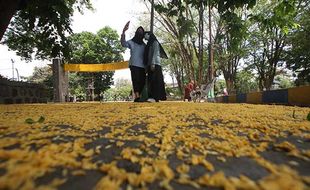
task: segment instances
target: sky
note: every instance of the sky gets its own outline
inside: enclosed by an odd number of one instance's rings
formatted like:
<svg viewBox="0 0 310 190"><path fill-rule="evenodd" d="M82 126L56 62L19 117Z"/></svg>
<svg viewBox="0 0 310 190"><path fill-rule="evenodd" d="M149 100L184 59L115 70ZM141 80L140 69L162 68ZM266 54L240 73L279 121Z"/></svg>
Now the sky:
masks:
<svg viewBox="0 0 310 190"><path fill-rule="evenodd" d="M73 17L72 28L74 33L78 33L84 31L92 32L95 33L102 28L106 26L109 26L117 31L119 35L122 33L122 30L127 21L131 21L129 29L126 33L126 37L127 39L131 38L138 25L138 16L145 12L146 8L142 1L143 0L92 0L93 7L95 8L95 11L90 11L86 10L83 15L76 11ZM17 56L14 51L9 51L7 46L3 45L0 45L0 74L8 78L13 78L13 70L14 70L14 78L17 79L17 71L21 77L22 76L26 77L32 75L33 70L35 66L40 67L46 66L47 64L51 64L51 60L36 60L27 63ZM130 79L130 72L128 68L123 70L119 70L115 72L114 79L115 80L122 78L125 79ZM126 50L124 55L124 60L129 60L129 50ZM14 69L12 67L12 59L14 63ZM145 28L149 28L149 26L142 26Z"/></svg>

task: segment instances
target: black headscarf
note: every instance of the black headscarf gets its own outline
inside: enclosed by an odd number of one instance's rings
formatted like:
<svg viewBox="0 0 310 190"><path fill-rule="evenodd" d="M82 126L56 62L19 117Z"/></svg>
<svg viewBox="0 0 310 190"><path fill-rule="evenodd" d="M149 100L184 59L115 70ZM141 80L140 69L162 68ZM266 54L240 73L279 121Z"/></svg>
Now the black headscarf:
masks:
<svg viewBox="0 0 310 190"><path fill-rule="evenodd" d="M163 58L168 59L168 57L165 51L162 46L159 42L156 37L153 33L148 31L149 32L145 32L145 33L149 33L150 36L148 40L147 44L145 48L144 55L144 64L147 65L148 65L148 57L150 46L154 43L152 42L157 41L160 47L160 57Z"/></svg>
<svg viewBox="0 0 310 190"><path fill-rule="evenodd" d="M144 34L144 30L142 26L138 27L135 33L135 35L132 39L132 41L136 43L141 45L141 44L145 43L143 42ZM139 29L142 29L143 31L142 35L139 31Z"/></svg>

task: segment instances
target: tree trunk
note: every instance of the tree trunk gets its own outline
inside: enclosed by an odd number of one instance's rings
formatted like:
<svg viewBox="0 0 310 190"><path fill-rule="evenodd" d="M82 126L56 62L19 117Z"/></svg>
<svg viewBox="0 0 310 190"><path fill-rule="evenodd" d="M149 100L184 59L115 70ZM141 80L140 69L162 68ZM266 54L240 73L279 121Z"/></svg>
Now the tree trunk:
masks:
<svg viewBox="0 0 310 190"><path fill-rule="evenodd" d="M173 62L172 63L172 67L173 67L172 71L174 76L175 76L177 83L178 88L181 93L183 93L183 89L182 74L182 68L178 65L181 65L180 61L176 60Z"/></svg>
<svg viewBox="0 0 310 190"><path fill-rule="evenodd" d="M273 84L274 76L273 74L273 76L271 75L269 76L268 77L265 81L265 86L266 90L271 90L272 84Z"/></svg>
<svg viewBox="0 0 310 190"><path fill-rule="evenodd" d="M179 75L177 76L176 77L178 88L179 90L182 94L183 96L183 84L181 78L181 76Z"/></svg>
<svg viewBox="0 0 310 190"><path fill-rule="evenodd" d="M1 41L4 34L9 24L11 19L14 15L19 7L20 3L21 0L0 0L0 41Z"/></svg>
<svg viewBox="0 0 310 190"><path fill-rule="evenodd" d="M195 80L195 76L194 73L195 72L193 66L193 62L192 58L193 59L189 52L190 50L187 49L183 43L179 42L179 47L182 54L181 53L181 58L182 62L184 65L184 67L187 79L190 80Z"/></svg>
<svg viewBox="0 0 310 190"><path fill-rule="evenodd" d="M198 39L199 43L198 52L198 61L199 65L198 70L198 80L197 84L200 86L201 82L202 84L203 68L203 32L204 28L203 23L203 13L204 11L203 2L204 1L200 0L199 15L199 24Z"/></svg>
<svg viewBox="0 0 310 190"><path fill-rule="evenodd" d="M234 84L233 80L227 79L225 78L226 83L227 91L229 95L234 94Z"/></svg>
<svg viewBox="0 0 310 190"><path fill-rule="evenodd" d="M210 82L211 82L213 78L214 69L213 68L213 57L212 40L212 34L211 17L211 9L212 9L211 5L211 1L209 0L208 6L209 20L209 69L208 76L209 80L206 80Z"/></svg>
<svg viewBox="0 0 310 190"><path fill-rule="evenodd" d="M259 90L262 91L264 90L263 79L259 78Z"/></svg>
<svg viewBox="0 0 310 190"><path fill-rule="evenodd" d="M228 94L230 94L234 92L234 82L232 74L230 72L222 70L224 75L225 83L226 81L226 86Z"/></svg>

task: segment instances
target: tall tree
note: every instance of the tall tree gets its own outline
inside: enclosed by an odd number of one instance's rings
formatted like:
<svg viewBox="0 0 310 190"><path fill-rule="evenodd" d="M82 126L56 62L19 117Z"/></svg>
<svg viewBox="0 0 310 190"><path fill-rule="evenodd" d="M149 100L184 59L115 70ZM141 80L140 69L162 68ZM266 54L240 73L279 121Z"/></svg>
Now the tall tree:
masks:
<svg viewBox="0 0 310 190"><path fill-rule="evenodd" d="M123 60L122 54L124 51L119 41L119 37L116 31L108 27L104 27L95 34L89 32L85 32L74 34L69 38L70 46L70 52L66 60L71 63L86 63L84 64L94 63L101 64L115 62ZM83 78L83 82L82 86L86 89L91 83L94 84L95 94L99 97L100 93L104 91L109 88L112 83L112 78L115 73L110 71L108 72L84 73L78 73L79 76Z"/></svg>
<svg viewBox="0 0 310 190"><path fill-rule="evenodd" d="M245 54L246 50L244 46L248 35L247 31L246 16L246 10L240 9L234 12L230 12L223 15L219 15L218 22L218 26L216 31L214 48L216 49L215 54L215 59L217 63L217 66L224 76L226 83L226 87L229 94L235 91L235 85L237 73L237 70L240 64L240 60L242 59Z"/></svg>
<svg viewBox="0 0 310 190"><path fill-rule="evenodd" d="M46 59L62 55L66 56L69 52L68 47L68 42L65 34L72 33L71 26L71 20L70 18L73 14L75 8L81 11L84 7L92 9L90 2L90 0L73 0L51 1L29 0L20 0L6 1L0 0L2 13L1 11L1 23L0 27L2 32L4 32L7 26L6 22L11 20L12 15L15 15L10 24L5 34L4 40L3 42L8 45L9 49L15 50L18 55L28 60L32 59L32 54L35 54L35 57L39 59ZM6 6L7 3L10 6ZM0 34L2 39L1 32Z"/></svg>
<svg viewBox="0 0 310 190"><path fill-rule="evenodd" d="M283 65L283 50L287 43L287 35L289 30L297 26L293 19L296 15L296 9L295 0L277 1L272 1L268 4L265 0L261 0L260 2L254 11L254 16L252 16L253 24L250 30L251 35L249 39L249 47L251 47L251 61L254 65L258 74L259 86L260 90L267 89L267 90L271 88L279 66Z"/></svg>
<svg viewBox="0 0 310 190"><path fill-rule="evenodd" d="M155 5L155 9L158 14L157 21L162 25L164 29L169 35L168 41L172 46L171 51L172 55L176 49L178 52L185 75L186 76L177 76L177 80L180 81L182 77L184 77L188 80L195 80L194 61L194 53L192 44L194 37L187 34L192 34L195 30L193 22L190 18L192 15L192 13L189 6L187 6L186 2L182 3L171 1L173 2L167 3L163 0L161 0ZM178 11L180 9L183 11Z"/></svg>
<svg viewBox="0 0 310 190"><path fill-rule="evenodd" d="M236 76L235 86L237 94L242 93L248 93L252 91L256 91L258 90L258 86L256 78L252 72L246 69L239 71Z"/></svg>
<svg viewBox="0 0 310 190"><path fill-rule="evenodd" d="M286 50L286 55L284 60L286 61L287 68L291 69L295 73L297 77L296 82L295 80L296 85L303 85L310 84L310 27L310 2L303 0L300 4L297 17L296 18L296 22L301 26L290 32L288 38L288 47Z"/></svg>
<svg viewBox="0 0 310 190"><path fill-rule="evenodd" d="M31 76L27 77L26 79L28 82L40 84L44 85L47 89L48 91L48 96L49 100L52 100L53 98L53 76L52 69L50 66L46 66L44 67L35 67Z"/></svg>
<svg viewBox="0 0 310 190"><path fill-rule="evenodd" d="M242 7L249 8L255 4L255 0L238 1L214 0L207 1L195 0L181 0L177 1L169 1L168 3L164 1L158 1L155 7L159 15L159 21L167 32L172 35L172 41L175 45L173 51L177 50L180 61L184 70L185 76L188 80L196 80L199 84L205 81L207 73L206 71L207 65L203 58L207 54L203 52L204 42L213 39L208 39L202 34L207 33L204 29L204 23L211 22L206 20L208 17L204 16L205 7L209 6L210 10L214 10L221 15L223 19L226 19L227 29L227 33L230 32L231 39L236 39L241 34L236 32L243 28L234 24L234 21L229 20L231 15L233 14L235 10ZM209 34L216 29L213 25L212 30L209 26ZM198 48L196 45L196 41L198 41ZM211 23L209 23L210 27Z"/></svg>

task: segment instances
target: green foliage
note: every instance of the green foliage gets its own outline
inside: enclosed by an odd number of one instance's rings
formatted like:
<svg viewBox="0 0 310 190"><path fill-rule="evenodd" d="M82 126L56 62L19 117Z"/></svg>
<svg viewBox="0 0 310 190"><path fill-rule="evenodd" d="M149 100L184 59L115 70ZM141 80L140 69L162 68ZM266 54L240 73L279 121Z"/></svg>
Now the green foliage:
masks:
<svg viewBox="0 0 310 190"><path fill-rule="evenodd" d="M279 73L279 68L282 67L285 62L284 57L284 49L287 49L287 38L288 32L294 30L298 25L294 20L297 13L297 5L295 0L279 1L274 0L270 1L260 0L253 10L251 10L252 14L250 17L249 38L247 41L247 46L250 60L247 60L248 66L253 67L258 74L259 86L260 90L266 89L270 89L274 81L275 76Z"/></svg>
<svg viewBox="0 0 310 190"><path fill-rule="evenodd" d="M233 11L236 9L241 8L244 6L249 9L250 8L251 8L256 4L256 0L233 0L235 1L227 0L218 0L216 1L215 1L218 9L220 13L223 13Z"/></svg>
<svg viewBox="0 0 310 190"><path fill-rule="evenodd" d="M216 81L215 84L214 90L214 94L218 96L223 94L223 91L225 87L226 89L226 84L225 80L221 79L220 79Z"/></svg>
<svg viewBox="0 0 310 190"><path fill-rule="evenodd" d="M70 53L66 58L67 62L74 63L86 63L84 64L94 63L101 64L114 62L121 61L123 58L121 54L124 50L121 45L119 41L119 37L116 31L108 27L104 27L95 34L89 32L85 32L74 34L69 38L70 46ZM78 73L75 75L71 75L71 79L70 84L77 88L75 89L70 88L70 92L75 94L77 93L81 95L81 90L85 95L86 89L92 80L94 82L95 94L99 97L100 93L108 89L112 83L112 78L115 72L97 72L95 73Z"/></svg>
<svg viewBox="0 0 310 190"><path fill-rule="evenodd" d="M131 98L132 88L131 83L127 80L118 80L116 83L114 88L111 88L105 91L103 95L104 102L105 101L130 101L132 97Z"/></svg>
<svg viewBox="0 0 310 190"><path fill-rule="evenodd" d="M254 74L247 70L242 70L237 73L235 87L238 94L241 93L247 93L253 91L257 91L258 87L258 85L255 78Z"/></svg>
<svg viewBox="0 0 310 190"><path fill-rule="evenodd" d="M299 28L295 30L290 34L288 39L289 45L287 49L286 50L286 54L285 58L286 62L288 68L294 71L294 72L297 77L296 82L295 80L296 85L303 85L310 84L310 37L309 39L310 33L310 8L302 13L297 21L300 26Z"/></svg>
<svg viewBox="0 0 310 190"><path fill-rule="evenodd" d="M43 123L45 121L45 117L44 116L40 116L40 118L36 121L35 121L31 118L27 118L25 121L25 123L30 124L39 123Z"/></svg>
<svg viewBox="0 0 310 190"><path fill-rule="evenodd" d="M45 117L41 116L40 117L37 122L39 123L43 123L45 121Z"/></svg>
<svg viewBox="0 0 310 190"><path fill-rule="evenodd" d="M28 117L25 121L25 123L30 124L36 123L35 122L33 119L29 118Z"/></svg>
<svg viewBox="0 0 310 190"><path fill-rule="evenodd" d="M228 51L235 54L239 52L241 47L240 47L242 43L246 38L248 36L247 32L248 30L245 24L245 21L241 19L241 17L237 15L237 13L232 12L228 12L224 14L223 14L221 18L223 21L225 26L226 32L223 37L225 37L228 35L230 36L229 39L226 39L228 44Z"/></svg>
<svg viewBox="0 0 310 190"><path fill-rule="evenodd" d="M284 89L289 88L294 86L293 80L286 76L282 75L279 75L275 77L275 81L278 82L279 86L280 89Z"/></svg>
<svg viewBox="0 0 310 190"><path fill-rule="evenodd" d="M164 14L168 16L168 17L175 18L176 20L176 24L179 29L179 33L178 36L180 41L182 41L185 36L192 34L195 30L195 25L193 20L192 19L185 16L184 17L184 13L188 4L187 3L186 1L182 2L183 1L172 1L165 4L157 4L154 6L156 11L160 14Z"/></svg>
<svg viewBox="0 0 310 190"><path fill-rule="evenodd" d="M83 32L78 34L74 34L69 37L70 46L70 50L69 54L66 58L67 62L74 63L108 63L122 60L122 55L123 49L120 44L119 37L115 31L108 27L106 27L100 30L95 34L88 32ZM112 83L112 79L114 72L100 72L96 73L69 73L69 91L71 95L75 95L78 97L86 97L86 89L92 79L95 84L95 94L99 95L103 91L109 88ZM52 99L53 97L53 79L51 67L47 66L42 68L35 67L33 74L27 80L31 82L42 84L48 87L49 91L49 98Z"/></svg>
<svg viewBox="0 0 310 190"><path fill-rule="evenodd" d="M183 93L178 89L180 88L174 87L166 87L166 92L168 100L181 100L183 96Z"/></svg>
<svg viewBox="0 0 310 190"><path fill-rule="evenodd" d="M223 64L229 63L222 60L224 56L228 57L230 63L239 61L239 58L243 52L241 46L247 36L247 29L245 25L244 18L241 17L241 9L253 7L256 1L254 0L237 1L219 0L202 1L198 0L173 0L166 3L160 2L155 6L155 10L159 13L160 17L165 29L175 38L171 40L174 44L168 51L175 61L179 62L180 67L177 63L172 63L172 69L178 81L179 88L182 88L181 83L187 80L196 80L199 84L207 79L207 65L206 61L208 56L207 51L203 50L202 53L200 50L204 49L206 44L205 39L205 29L202 29L201 24L208 22L206 14L201 14L202 12L206 12L210 4L212 10L217 9L217 11L212 11L212 15L211 22L215 22L217 19L215 18L218 14L222 23L216 23L212 28L208 29L214 32L217 36L212 36L216 40L211 43L218 45L215 47L216 51L215 56L217 60L221 60ZM218 56L219 49L224 55L222 56ZM235 66L226 66L230 68ZM204 37L204 41L200 39ZM232 60L238 60L238 61L230 61Z"/></svg>
<svg viewBox="0 0 310 190"><path fill-rule="evenodd" d="M71 63L107 63L115 61L119 61L123 59L121 54L124 50L121 45L119 41L119 37L116 31L109 27L105 27L101 29L95 34L88 32L82 32L77 34L73 34L73 35L69 37L70 47L70 54L65 58Z"/></svg>
<svg viewBox="0 0 310 190"><path fill-rule="evenodd" d="M185 18L185 17L181 17L177 19L177 24L179 25L180 29L180 33L179 40L182 40L186 35L193 34L195 30L194 26L194 22L191 20Z"/></svg>
<svg viewBox="0 0 310 190"><path fill-rule="evenodd" d="M298 1L294 0L239 0L235 1L225 0L212 0L208 1L192 0L173 0L162 4L158 3L154 9L163 17L162 21L164 24L167 19L171 19L164 27L175 39L170 39L174 44L169 47L170 59L174 60L167 63L166 68L170 69L177 79L181 81L178 85L190 78L198 78L199 72L206 73L206 69L204 66L208 64L204 59L203 67L199 64L197 52L197 37L200 32L198 28L199 10L203 9L205 14L204 18L204 23L208 23L207 6L211 5L212 9L212 25L214 44L214 55L215 67L221 70L230 87L235 87L238 92L246 92L259 89L270 89L280 70L286 66L293 71L298 78L295 84L309 84L310 78L309 51L310 53L309 28L310 8L307 0L302 0ZM281 79L278 85L282 88L292 87L291 81L286 79ZM255 73L255 77L250 71L240 71L240 62L244 62ZM304 10L300 9L301 6L305 6ZM209 42L204 41L204 46ZM179 38L177 42L172 41Z"/></svg>
<svg viewBox="0 0 310 190"><path fill-rule="evenodd" d="M68 46L68 42L66 38L66 34L71 33L71 20L70 18L73 14L75 8L81 11L85 8L92 9L91 5L89 0L74 0L52 1L46 1L32 0L27 2L21 10L19 10L12 20L4 38L4 43L8 45L9 49L16 51L16 54L28 60L31 60L33 53L36 59L47 59L58 56L67 56L69 52Z"/></svg>
<svg viewBox="0 0 310 190"><path fill-rule="evenodd" d="M28 81L30 82L42 84L46 84L47 86L51 86L53 85L52 76L52 68L50 66L46 66L44 67L34 67L34 70L32 75L27 78Z"/></svg>
<svg viewBox="0 0 310 190"><path fill-rule="evenodd" d="M254 22L260 23L261 29L262 31L271 32L272 32L275 27L279 28L284 34L288 34L289 29L295 28L298 26L294 20L294 18L296 15L296 9L295 0L287 0L283 1L279 2L281 3L273 2L262 4L265 6L264 9L257 14L251 15L250 19L256 21Z"/></svg>
<svg viewBox="0 0 310 190"><path fill-rule="evenodd" d="M234 38L238 39L243 32L244 28L243 24L241 21L240 17L237 16L234 11L239 8L245 7L248 8L252 8L255 4L257 0L239 0L235 1L225 0L212 0L208 1L192 0L178 0L176 1L174 0L164 4L155 4L155 10L160 14L166 13L170 17L177 17L177 24L180 29L181 27L180 38L183 39L186 35L193 34L194 30L194 21L188 17L186 11L186 7L190 6L198 10L202 7L208 6L210 2L211 7L217 8L220 14L226 22L228 26L228 31Z"/></svg>
<svg viewBox="0 0 310 190"><path fill-rule="evenodd" d="M307 120L310 121L310 111L307 116Z"/></svg>
<svg viewBox="0 0 310 190"><path fill-rule="evenodd" d="M80 98L86 99L86 90L85 88L87 85L86 81L84 81L84 77L77 73L69 73L69 93L72 95L74 95L80 99L82 99Z"/></svg>
<svg viewBox="0 0 310 190"><path fill-rule="evenodd" d="M33 83L41 84L45 86L48 90L48 96L49 100L52 100L53 98L53 76L52 69L50 66L47 66L43 67L35 67L32 75L26 78L27 81Z"/></svg>

